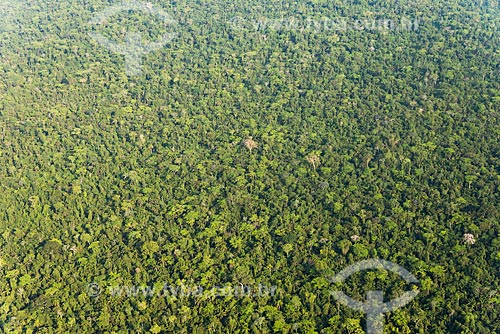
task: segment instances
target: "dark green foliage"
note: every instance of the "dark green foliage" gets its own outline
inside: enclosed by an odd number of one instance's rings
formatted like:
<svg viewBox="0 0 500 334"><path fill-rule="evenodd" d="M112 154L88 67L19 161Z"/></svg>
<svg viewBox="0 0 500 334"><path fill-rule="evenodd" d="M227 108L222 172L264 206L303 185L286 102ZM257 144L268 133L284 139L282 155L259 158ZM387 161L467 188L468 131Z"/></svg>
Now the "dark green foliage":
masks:
<svg viewBox="0 0 500 334"><path fill-rule="evenodd" d="M500 169L499 10L497 2L447 1L429 2L241 1L197 1L153 2L178 21L177 36L169 45L144 57L142 75L130 78L124 72L124 58L107 50L88 37L90 19L111 1L36 1L0 4L0 292L0 333L363 333L363 315L338 304L331 296L328 278L354 262L369 258L384 258L405 267L419 279L421 292L411 304L386 316L387 333L500 333ZM251 23L263 16L271 19L321 17L365 18L371 16L420 18L419 31L313 31L233 29L227 22L238 15ZM275 297L251 298L179 298L110 296L109 286L162 286L166 283L204 286L277 285ZM390 299L409 289L397 276L374 272L355 275L338 288L361 300L369 289L382 289ZM168 29L138 13L122 13L99 28L110 38L123 39L122 27L147 34L154 40ZM464 244L464 233L474 234L476 244ZM100 296L92 296L92 281L101 286Z"/></svg>

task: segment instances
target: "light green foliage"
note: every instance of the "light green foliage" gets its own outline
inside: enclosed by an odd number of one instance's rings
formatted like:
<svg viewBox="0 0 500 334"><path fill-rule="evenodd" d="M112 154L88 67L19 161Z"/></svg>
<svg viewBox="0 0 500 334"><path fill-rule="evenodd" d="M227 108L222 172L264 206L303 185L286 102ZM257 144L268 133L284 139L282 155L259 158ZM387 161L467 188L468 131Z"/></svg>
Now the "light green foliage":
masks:
<svg viewBox="0 0 500 334"><path fill-rule="evenodd" d="M0 333L364 333L362 315L336 303L329 292L335 287L362 301L368 289L383 289L388 300L410 288L400 278L376 271L352 276L345 283L334 285L327 280L350 264L372 257L381 257L404 266L419 278L421 292L411 304L386 316L387 333L500 333L500 238L500 172L499 9L496 1L228 1L151 1L178 21L176 28L163 25L158 18L135 12L118 13L96 28L108 37L122 43L128 30L153 41L174 29L178 36L169 44L145 56L140 76L126 76L123 59L89 38L89 19L115 1L42 1L1 1L0 12ZM175 285L192 282L205 286L277 285L276 296L259 298L202 297L186 298L111 296L110 285ZM275 21L284 18L416 18L420 20L418 31L253 29L252 23L264 16ZM238 30L228 20L240 16L249 25ZM99 285L98 296L90 295L88 283ZM465 233L474 234L474 244L464 244Z"/></svg>

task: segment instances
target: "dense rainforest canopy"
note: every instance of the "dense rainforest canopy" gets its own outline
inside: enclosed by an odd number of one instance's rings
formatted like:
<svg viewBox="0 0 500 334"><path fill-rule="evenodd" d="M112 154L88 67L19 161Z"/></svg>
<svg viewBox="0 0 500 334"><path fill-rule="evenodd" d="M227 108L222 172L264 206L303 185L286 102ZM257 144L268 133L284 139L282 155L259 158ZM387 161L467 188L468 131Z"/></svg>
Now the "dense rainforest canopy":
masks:
<svg viewBox="0 0 500 334"><path fill-rule="evenodd" d="M355 262L372 258L386 259L404 267L418 278L419 294L410 304L385 315L386 333L500 333L500 10L498 1L430 0L417 1L261 0L196 0L154 1L150 4L169 14L177 24L164 25L160 17L132 10L116 13L97 26L88 22L115 2L96 0L0 0L0 333L365 333L364 314L338 303L330 293L337 288L362 301L367 290L381 289L390 300L409 288L398 275L379 270L357 273L340 285L329 278ZM276 286L274 296L204 296L114 295L107 288L115 286L164 286ZM168 33L176 32L170 43L143 56L141 74L127 75L124 56L111 51L91 37L93 31L121 44L129 31L153 41ZM320 21L324 18L418 20L417 29L323 29L313 26L299 28L270 25L255 26L255 22Z"/></svg>

